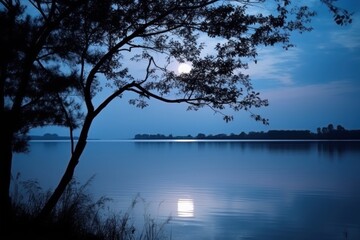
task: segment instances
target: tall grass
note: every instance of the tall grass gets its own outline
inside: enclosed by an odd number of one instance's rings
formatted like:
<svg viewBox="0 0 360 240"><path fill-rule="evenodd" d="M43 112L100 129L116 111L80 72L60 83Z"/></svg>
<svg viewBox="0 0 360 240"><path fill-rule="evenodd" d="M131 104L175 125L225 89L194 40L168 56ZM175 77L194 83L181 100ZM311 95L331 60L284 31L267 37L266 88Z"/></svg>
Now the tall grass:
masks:
<svg viewBox="0 0 360 240"><path fill-rule="evenodd" d="M38 182L34 180L21 181L19 173L13 180L12 198L13 216L11 220L12 225L12 229L9 234L9 239L56 239L83 240L87 239L92 240L148 240L171 239L171 235L167 236L165 233L165 228L170 222L170 217L159 222L149 214L144 213L144 225L142 229L137 229L131 213L141 198L137 195L134 199L128 210L124 212L115 212L109 208L108 204L112 199L103 196L95 200L88 190L90 185L94 178L93 176L83 184L73 179L66 189L49 219L44 222L37 221L36 217L50 195L51 191L44 191L40 186Z"/></svg>

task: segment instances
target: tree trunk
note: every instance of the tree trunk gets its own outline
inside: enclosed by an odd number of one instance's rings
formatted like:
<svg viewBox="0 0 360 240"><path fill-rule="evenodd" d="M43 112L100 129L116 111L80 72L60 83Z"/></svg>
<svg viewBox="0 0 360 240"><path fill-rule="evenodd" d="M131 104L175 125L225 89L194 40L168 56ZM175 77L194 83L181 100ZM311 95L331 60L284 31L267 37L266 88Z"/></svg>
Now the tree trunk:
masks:
<svg viewBox="0 0 360 240"><path fill-rule="evenodd" d="M12 154L12 133L8 126L4 125L0 127L2 130L1 132L2 138L0 154L1 154L0 167L0 230L2 235L9 228L11 217L11 211L10 188L11 176ZM5 124L6 122L2 124Z"/></svg>
<svg viewBox="0 0 360 240"><path fill-rule="evenodd" d="M75 169L84 150L86 146L87 141L87 137L93 118L88 114L83 125L80 136L77 143L74 151L70 159L67 167L59 183L47 202L41 211L38 217L38 220L42 221L47 219L50 215L52 211L55 207L61 196L72 179L73 178Z"/></svg>

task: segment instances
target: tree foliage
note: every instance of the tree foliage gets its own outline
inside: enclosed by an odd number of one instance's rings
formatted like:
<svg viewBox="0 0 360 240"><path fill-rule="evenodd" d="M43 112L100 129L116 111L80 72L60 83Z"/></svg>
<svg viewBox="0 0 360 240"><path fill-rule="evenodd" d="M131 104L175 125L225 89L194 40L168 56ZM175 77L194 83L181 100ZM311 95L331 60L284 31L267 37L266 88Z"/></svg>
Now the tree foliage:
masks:
<svg viewBox="0 0 360 240"><path fill-rule="evenodd" d="M190 110L197 110L203 107L209 107L215 111L222 113L226 121L232 120L233 116L223 113L225 109L244 110L257 120L267 123L266 119L254 113L252 109L269 105L268 101L261 98L259 93L254 90L248 75L244 74L244 70L248 68L249 61L256 61L259 47L281 44L285 50L293 46L289 39L292 31L306 32L311 30L310 21L315 14L308 6L295 5L289 0L199 0L195 1L179 0L109 0L103 1L89 0L31 0L27 1L11 0L0 0L1 72L1 115L5 120L6 124L2 126L5 157L1 175L6 175L1 182L1 198L7 197L3 190L8 187L11 165L11 151L16 150L18 136L25 136L30 128L51 125L69 126L70 134L75 127L80 127L80 136L76 145L72 142L71 156L68 167L43 212L45 216L54 206L74 174L74 170L86 145L87 136L93 121L104 108L117 97L121 97L126 92L135 93L136 97L128 102L139 107L146 107L150 98L170 103L187 103ZM351 23L350 13L335 6L332 0L321 0L334 15L335 23L340 24ZM190 73L177 74L172 65L183 62L191 63L192 67ZM110 88L112 92L99 100L95 98L103 88ZM217 42L214 46L208 43Z"/></svg>
<svg viewBox="0 0 360 240"><path fill-rule="evenodd" d="M25 151L26 136L30 128L40 127L50 125L70 126L75 127L77 123L77 118L82 117L75 113L79 113L80 105L69 97L78 86L75 74L64 70L61 65L63 57L67 55L66 48L60 48L59 45L70 44L62 42L56 37L59 26L53 27L49 30L51 24L55 24L59 17L57 14L49 12L42 12L48 16L46 21L39 16L35 17L27 14L27 8L18 1L2 1L5 8L0 14L0 40L1 52L0 59L1 71L0 75L1 79L1 90L2 98L1 111L3 119L5 119L5 127L10 129L14 134L13 151ZM68 110L69 114L65 114Z"/></svg>

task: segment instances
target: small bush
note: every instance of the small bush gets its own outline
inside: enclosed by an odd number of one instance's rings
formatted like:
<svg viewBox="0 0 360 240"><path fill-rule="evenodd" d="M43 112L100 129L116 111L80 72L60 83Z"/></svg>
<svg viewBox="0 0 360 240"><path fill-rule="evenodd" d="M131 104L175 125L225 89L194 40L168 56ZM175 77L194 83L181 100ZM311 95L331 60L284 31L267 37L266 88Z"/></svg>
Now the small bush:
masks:
<svg viewBox="0 0 360 240"><path fill-rule="evenodd" d="M144 226L142 230L137 230L131 217L131 213L140 198L136 196L128 210L124 213L116 213L110 210L106 203L112 200L106 197L101 197L95 201L88 190L90 185L94 178L92 177L82 185L74 179L70 183L53 211L49 221L40 223L36 221L36 217L50 196L51 191L44 191L36 180L21 181L18 173L13 182L12 200L13 214L11 221L13 230L9 233L9 239L52 239L83 240L87 239L92 240L152 240L172 238L164 235L165 226L170 222L170 217L160 224L148 214L144 214Z"/></svg>

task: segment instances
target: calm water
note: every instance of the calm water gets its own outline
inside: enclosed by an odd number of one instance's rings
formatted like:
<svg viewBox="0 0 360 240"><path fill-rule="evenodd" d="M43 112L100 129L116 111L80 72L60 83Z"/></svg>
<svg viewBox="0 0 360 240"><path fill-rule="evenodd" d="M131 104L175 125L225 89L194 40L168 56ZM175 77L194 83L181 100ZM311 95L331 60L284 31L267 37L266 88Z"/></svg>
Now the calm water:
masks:
<svg viewBox="0 0 360 240"><path fill-rule="evenodd" d="M96 196L106 195L113 199L112 207L118 211L126 211L135 197L139 194L142 199L132 213L135 220L145 212L150 214L160 222L168 216L173 217L166 230L172 233L172 239L327 239L346 239L345 231L348 239L360 239L360 142L157 142L96 141L88 143L86 151L81 159L76 171L77 179L83 182L96 173L91 189ZM30 154L19 154L14 156L13 172L21 172L23 179L37 179L45 189L54 187L59 179L69 156L69 142L32 142Z"/></svg>

